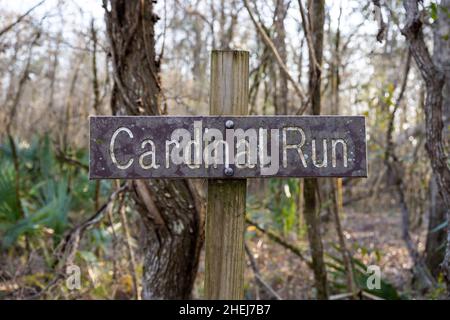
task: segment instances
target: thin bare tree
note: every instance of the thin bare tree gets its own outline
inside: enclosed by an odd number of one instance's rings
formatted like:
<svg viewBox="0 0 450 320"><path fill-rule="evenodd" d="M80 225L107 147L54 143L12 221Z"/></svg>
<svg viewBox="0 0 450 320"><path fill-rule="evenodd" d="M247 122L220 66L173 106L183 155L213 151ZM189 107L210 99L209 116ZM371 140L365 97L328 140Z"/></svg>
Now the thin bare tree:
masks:
<svg viewBox="0 0 450 320"><path fill-rule="evenodd" d="M423 30L423 23L418 0L404 0L403 2L406 12L406 21L402 33L406 38L413 57L425 83L426 89L426 97L424 105L426 132L426 148L432 165L433 173L436 178L439 191L447 210L447 221L450 221L450 169L448 163L448 156L445 149L443 133L443 91L446 79L445 73L436 65L431 56L424 39ZM446 280L448 292L450 296L450 230L449 228L447 239L447 245L445 257L442 265ZM449 0L445 0L440 4L444 8L450 8ZM443 23L444 26L449 24Z"/></svg>

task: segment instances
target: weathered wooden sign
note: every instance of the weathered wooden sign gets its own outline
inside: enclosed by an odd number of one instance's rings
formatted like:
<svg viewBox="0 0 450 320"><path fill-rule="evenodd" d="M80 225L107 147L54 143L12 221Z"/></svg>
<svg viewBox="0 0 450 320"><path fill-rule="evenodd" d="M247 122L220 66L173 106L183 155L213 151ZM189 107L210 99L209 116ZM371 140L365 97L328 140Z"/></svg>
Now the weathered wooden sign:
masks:
<svg viewBox="0 0 450 320"><path fill-rule="evenodd" d="M90 179L127 178L227 178L278 177L367 177L367 172L365 132L365 120L363 116L198 116L191 117L176 116L95 116L90 118Z"/></svg>

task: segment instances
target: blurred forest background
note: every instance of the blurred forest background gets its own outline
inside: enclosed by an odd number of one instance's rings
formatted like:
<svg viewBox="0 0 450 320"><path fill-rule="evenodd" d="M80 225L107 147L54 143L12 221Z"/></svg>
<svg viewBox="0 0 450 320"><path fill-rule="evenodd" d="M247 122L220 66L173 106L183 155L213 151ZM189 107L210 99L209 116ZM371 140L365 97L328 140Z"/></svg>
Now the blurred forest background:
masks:
<svg viewBox="0 0 450 320"><path fill-rule="evenodd" d="M122 299L203 298L204 267L205 180L88 181L88 115L133 114L206 115L209 111L209 62L211 49L236 48L250 50L249 114L256 115L334 114L366 116L369 166L368 179L249 179L247 201L245 297L251 299L438 299L448 297L450 255L447 245L450 179L448 154L450 102L450 1L260 0L141 0L76 0L0 1L0 299ZM381 270L381 287L368 286L375 265ZM72 289L69 277L80 268L81 284ZM158 224L155 217L162 217L165 226Z"/></svg>

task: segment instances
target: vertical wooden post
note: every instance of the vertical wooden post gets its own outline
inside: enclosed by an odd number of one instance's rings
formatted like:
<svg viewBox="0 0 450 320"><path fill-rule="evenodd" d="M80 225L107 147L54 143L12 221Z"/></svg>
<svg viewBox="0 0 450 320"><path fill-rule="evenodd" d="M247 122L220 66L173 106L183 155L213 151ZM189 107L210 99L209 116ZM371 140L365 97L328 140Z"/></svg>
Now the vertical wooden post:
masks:
<svg viewBox="0 0 450 320"><path fill-rule="evenodd" d="M206 225L205 286L205 298L210 299L243 299L244 287L244 268L245 264L244 245L245 212L246 196L246 179L223 180L219 179L209 179L208 184L208 197ZM211 55L210 115L246 115L248 111L248 97L249 55L248 51L228 50L214 50Z"/></svg>

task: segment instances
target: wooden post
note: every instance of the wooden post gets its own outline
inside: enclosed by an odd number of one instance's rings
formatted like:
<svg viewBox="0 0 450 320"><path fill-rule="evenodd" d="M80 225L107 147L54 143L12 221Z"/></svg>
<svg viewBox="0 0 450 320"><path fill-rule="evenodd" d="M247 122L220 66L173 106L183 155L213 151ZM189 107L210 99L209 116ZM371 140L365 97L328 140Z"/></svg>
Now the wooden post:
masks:
<svg viewBox="0 0 450 320"><path fill-rule="evenodd" d="M245 265L244 244L245 213L246 197L246 179L223 180L219 179L209 179L208 184L208 197L206 225L205 286L205 298L210 299L243 299L244 287L244 269ZM211 56L210 115L247 115L248 109L249 52L245 51L231 50L213 50Z"/></svg>

